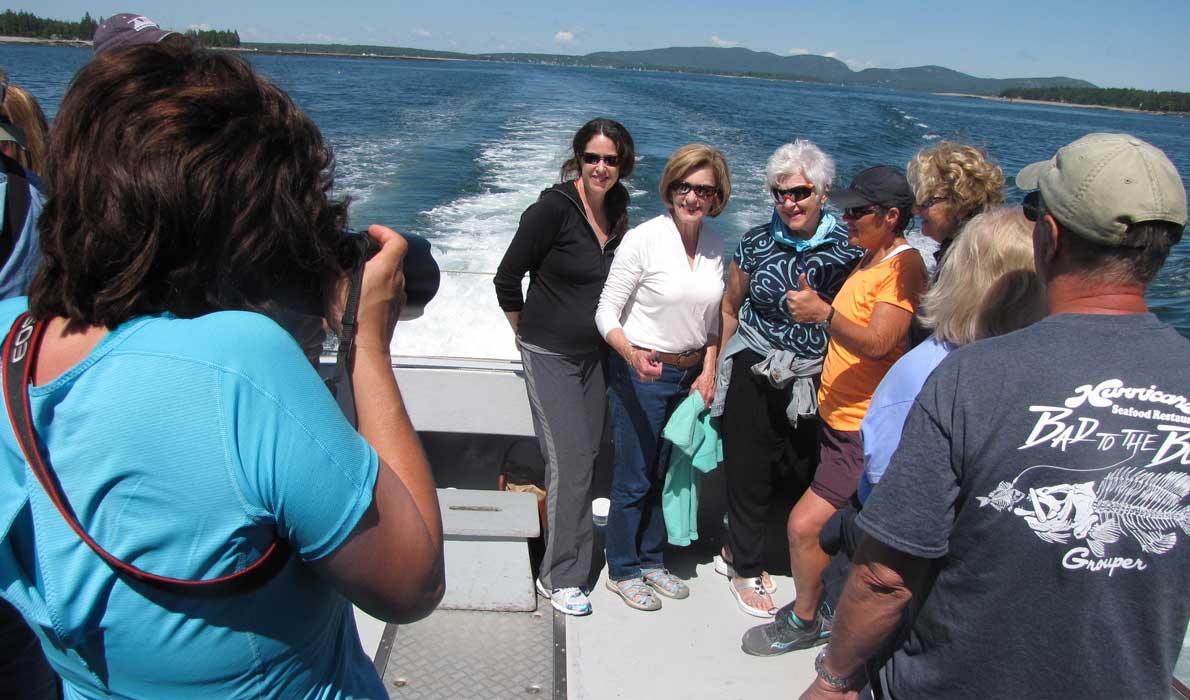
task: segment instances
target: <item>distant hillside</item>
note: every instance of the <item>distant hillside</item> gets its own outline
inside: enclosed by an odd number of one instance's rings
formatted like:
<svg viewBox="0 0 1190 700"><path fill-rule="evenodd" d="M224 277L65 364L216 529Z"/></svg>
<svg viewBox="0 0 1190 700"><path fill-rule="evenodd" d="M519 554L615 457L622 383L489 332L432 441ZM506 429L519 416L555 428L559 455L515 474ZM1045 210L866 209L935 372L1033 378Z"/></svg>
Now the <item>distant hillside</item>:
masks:
<svg viewBox="0 0 1190 700"><path fill-rule="evenodd" d="M399 47L364 45L283 43L244 42L241 47L250 50L268 53L302 54L300 53L372 56L428 58L474 60L478 57L470 54Z"/></svg>
<svg viewBox="0 0 1190 700"><path fill-rule="evenodd" d="M783 75L825 82L843 82L855 74L839 59L813 55L783 56L765 52L758 52L743 48L685 47L672 47L654 50L592 53L582 57L588 63L594 65L625 66L659 66L698 69L708 71L748 74L762 74Z"/></svg>
<svg viewBox="0 0 1190 700"><path fill-rule="evenodd" d="M1093 84L1086 81L1065 77L996 79L980 78L939 66L923 66L910 68L892 69L869 68L854 74L849 83L909 90L919 90L937 92L954 92L984 95L997 95L1005 89L1022 88L1074 87L1083 88L1095 88Z"/></svg>
<svg viewBox="0 0 1190 700"><path fill-rule="evenodd" d="M1190 113L1190 92L1151 91L1131 89L1050 87L1033 89L1021 88L1009 88L1000 93L1001 97L1017 99L1037 100L1070 104L1117 107L1167 113Z"/></svg>
<svg viewBox="0 0 1190 700"><path fill-rule="evenodd" d="M395 57L442 58L561 65L648 69L750 76L858 86L880 87L907 90L995 95L1009 88L1096 87L1087 81L1064 77L998 79L980 78L939 66L928 66L894 69L871 68L855 72L839 59L815 55L780 56L769 52L758 52L743 48L679 47L637 51L600 52L579 56L537 53L504 53L470 54L381 46L244 43L243 47L263 51L370 55Z"/></svg>
<svg viewBox="0 0 1190 700"><path fill-rule="evenodd" d="M578 65L686 70L795 79L816 82L938 92L957 92L985 95L996 95L1008 88L1079 87L1096 87L1087 81L1064 77L999 79L980 78L939 66L928 66L894 69L871 68L855 72L839 59L815 55L780 56L769 52L759 52L739 47L726 48L710 47L671 47L644 51L599 52L580 56L555 56L543 54L486 54L481 57L492 60L521 60Z"/></svg>

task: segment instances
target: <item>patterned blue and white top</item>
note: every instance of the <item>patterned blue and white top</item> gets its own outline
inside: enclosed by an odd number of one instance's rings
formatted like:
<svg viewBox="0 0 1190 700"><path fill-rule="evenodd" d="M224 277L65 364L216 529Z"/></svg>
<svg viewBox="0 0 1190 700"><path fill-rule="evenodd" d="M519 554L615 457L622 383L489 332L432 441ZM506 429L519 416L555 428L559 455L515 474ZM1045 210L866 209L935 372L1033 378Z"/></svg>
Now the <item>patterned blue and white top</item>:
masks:
<svg viewBox="0 0 1190 700"><path fill-rule="evenodd" d="M828 334L817 325L797 323L790 317L785 304L786 291L797 288L800 275L805 272L809 285L831 301L863 255L863 249L849 244L846 226L836 223L819 245L800 252L774 239L769 223L750 229L744 234L733 257L740 270L749 276L748 291L738 313L739 322L757 331L775 347L797 353L800 357L813 358L824 356L828 341Z"/></svg>

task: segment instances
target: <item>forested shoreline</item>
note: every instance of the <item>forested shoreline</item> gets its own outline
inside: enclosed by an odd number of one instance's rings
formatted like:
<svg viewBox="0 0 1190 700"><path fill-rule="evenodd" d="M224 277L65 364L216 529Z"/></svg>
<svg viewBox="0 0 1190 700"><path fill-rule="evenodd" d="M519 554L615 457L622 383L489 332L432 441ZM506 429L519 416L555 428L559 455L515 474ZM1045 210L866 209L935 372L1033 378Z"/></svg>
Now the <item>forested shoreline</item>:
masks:
<svg viewBox="0 0 1190 700"><path fill-rule="evenodd" d="M104 18L94 19L88 12L77 22L51 19L39 17L29 12L7 10L0 14L0 36L5 36L54 40L71 40L90 41L95 30ZM183 33L202 46L232 48L239 48L240 38L237 30L222 30L190 29Z"/></svg>
<svg viewBox="0 0 1190 700"><path fill-rule="evenodd" d="M1117 107L1164 113L1190 113L1190 92L1154 91L1125 88L1048 87L1050 88L1012 88L1004 90L1000 93L1001 97L1011 99L1023 99L1072 104Z"/></svg>

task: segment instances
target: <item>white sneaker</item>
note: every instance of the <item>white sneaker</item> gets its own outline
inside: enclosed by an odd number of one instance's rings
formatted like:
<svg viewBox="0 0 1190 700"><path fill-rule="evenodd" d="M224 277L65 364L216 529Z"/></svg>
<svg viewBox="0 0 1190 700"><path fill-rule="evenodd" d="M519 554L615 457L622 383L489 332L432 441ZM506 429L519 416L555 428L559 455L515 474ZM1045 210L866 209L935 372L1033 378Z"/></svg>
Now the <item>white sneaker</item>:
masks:
<svg viewBox="0 0 1190 700"><path fill-rule="evenodd" d="M537 592L541 596L550 599L552 606L561 613L574 616L583 616L588 615L593 611L590 602L586 594L579 587L556 588L548 591L543 585L539 578L535 583Z"/></svg>

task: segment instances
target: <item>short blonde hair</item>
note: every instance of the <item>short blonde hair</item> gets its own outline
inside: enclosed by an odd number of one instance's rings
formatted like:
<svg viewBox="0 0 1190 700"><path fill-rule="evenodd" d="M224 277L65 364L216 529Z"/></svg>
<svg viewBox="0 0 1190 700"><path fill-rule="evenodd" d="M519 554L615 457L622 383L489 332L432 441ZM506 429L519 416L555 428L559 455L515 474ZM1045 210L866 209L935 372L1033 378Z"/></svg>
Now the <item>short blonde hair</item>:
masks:
<svg viewBox="0 0 1190 700"><path fill-rule="evenodd" d="M22 130L27 143L21 151L18 160L23 168L41 174L46 145L48 130L47 120L40 106L31 93L17 85L10 84L6 91L2 108L0 112Z"/></svg>
<svg viewBox="0 0 1190 700"><path fill-rule="evenodd" d="M978 213L990 207L1003 204L1005 177L1000 167L991 161L985 151L975 147L943 140L934 146L923 149L914 155L908 164L907 175L918 202L938 195L954 203L960 212L967 214Z"/></svg>
<svg viewBox="0 0 1190 700"><path fill-rule="evenodd" d="M1034 268L1032 228L1019 207L998 207L970 219L943 259L936 282L922 298L920 317L922 325L933 330L938 339L957 346L1024 327L1043 317L1046 312L1043 288Z"/></svg>
<svg viewBox="0 0 1190 700"><path fill-rule="evenodd" d="M672 210L673 206L670 190L671 185L678 181L692 171L708 165L712 168L719 193L717 200L707 213L713 218L724 210L731 194L731 181L726 159L720 151L707 144L693 143L678 148L668 160L662 174L659 187L661 198L666 207Z"/></svg>

